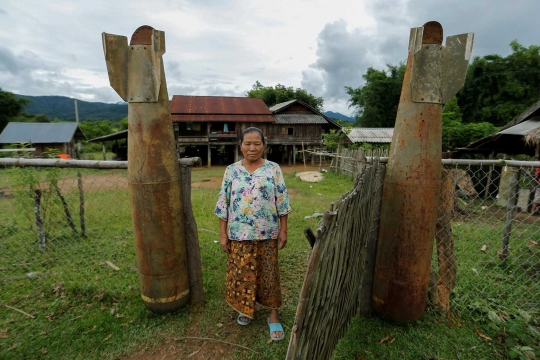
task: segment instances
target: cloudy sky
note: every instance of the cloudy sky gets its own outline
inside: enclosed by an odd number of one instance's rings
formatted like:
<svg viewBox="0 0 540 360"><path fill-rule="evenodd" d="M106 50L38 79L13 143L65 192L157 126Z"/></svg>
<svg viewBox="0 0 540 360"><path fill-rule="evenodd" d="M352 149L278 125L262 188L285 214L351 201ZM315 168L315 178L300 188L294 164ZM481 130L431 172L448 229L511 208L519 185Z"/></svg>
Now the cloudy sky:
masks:
<svg viewBox="0 0 540 360"><path fill-rule="evenodd" d="M252 0L155 0L151 1L5 0L0 3L0 88L19 94L32 95L62 95L89 101L116 102L122 101L109 85L101 40L101 32L130 36L139 25L150 25L165 32L167 51L164 58L169 94L243 96L257 80L266 86L283 85L303 88L325 100L324 109L351 115L352 111L348 106L344 86L358 87L363 84L362 75L370 65L381 70L388 64L395 65L406 59L409 29L435 19L443 25L445 36L468 32L475 32L473 57L496 53L504 56L510 53L509 43L515 39L525 46L540 44L540 23L533 17L540 12L540 0Z"/></svg>

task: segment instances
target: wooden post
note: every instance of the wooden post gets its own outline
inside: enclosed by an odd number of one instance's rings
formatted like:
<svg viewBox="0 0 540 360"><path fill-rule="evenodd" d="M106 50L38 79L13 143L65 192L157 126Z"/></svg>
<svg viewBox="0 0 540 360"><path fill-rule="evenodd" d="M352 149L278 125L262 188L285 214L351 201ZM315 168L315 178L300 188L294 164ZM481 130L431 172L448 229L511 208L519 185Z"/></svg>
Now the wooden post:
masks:
<svg viewBox="0 0 540 360"><path fill-rule="evenodd" d="M491 165L489 167L487 179L486 187L483 198L486 199L489 195L490 194L489 191L492 179L492 174L495 166ZM494 159L495 153L495 151L492 151L489 157L490 160Z"/></svg>
<svg viewBox="0 0 540 360"><path fill-rule="evenodd" d="M315 162L315 154L313 149L312 147L310 154L310 159L312 168L313 167Z"/></svg>
<svg viewBox="0 0 540 360"><path fill-rule="evenodd" d="M238 162L239 161L238 156L239 155L238 152L238 145L235 145L234 158L234 162Z"/></svg>
<svg viewBox="0 0 540 360"><path fill-rule="evenodd" d="M208 149L207 156L207 167L210 168L211 166L211 145L209 144L207 148Z"/></svg>
<svg viewBox="0 0 540 360"><path fill-rule="evenodd" d="M285 145L287 150L288 166L291 166L292 162L292 149L293 148L289 149L289 145Z"/></svg>
<svg viewBox="0 0 540 360"><path fill-rule="evenodd" d="M335 159L336 159L336 172L339 176L340 172L340 152L342 152L340 148L340 146L338 146L337 151L337 155Z"/></svg>
<svg viewBox="0 0 540 360"><path fill-rule="evenodd" d="M367 240L366 245L366 251L363 266L363 270L359 293L358 304L359 302L358 312L364 314L373 312L373 308L371 300L376 254L379 226L380 214L382 199L383 185L386 168L385 164L379 164L377 170L376 176L374 180L376 182L374 195L375 197L375 203L371 218L371 222L369 232L370 235Z"/></svg>
<svg viewBox="0 0 540 360"><path fill-rule="evenodd" d="M188 271L190 294L190 300L192 304L204 304L204 298L203 278L201 258L198 236L197 226L193 212L191 198L191 167L193 163L191 159L186 161L180 161L181 182L184 219L186 238L186 245L188 266Z"/></svg>
<svg viewBox="0 0 540 360"><path fill-rule="evenodd" d="M74 234L78 235L78 233L72 217L66 200L57 184L58 183L53 183L51 184L59 198L60 198L68 224L74 233Z"/></svg>
<svg viewBox="0 0 540 360"><path fill-rule="evenodd" d="M293 167L296 167L296 149L295 145L292 145L292 151L293 163Z"/></svg>
<svg viewBox="0 0 540 360"><path fill-rule="evenodd" d="M506 214L506 223L504 229L504 233L501 245L501 250L499 254L499 258L503 261L509 256L509 250L508 250L510 235L511 237L512 224L514 217L514 211L516 206L518 193L519 189L519 184L520 170L509 166L506 175L510 177L509 182L510 182L509 191L506 206L507 211Z"/></svg>
<svg viewBox="0 0 540 360"><path fill-rule="evenodd" d="M442 169L442 178L441 191L439 203L439 213L436 228L435 238L437 251L439 269L436 284L436 296L432 299L439 311L446 312L450 309L450 295L455 285L457 268L454 253L454 242L451 224L453 216L454 200L454 193L453 170Z"/></svg>
<svg viewBox="0 0 540 360"><path fill-rule="evenodd" d="M38 236L38 245L41 250L45 250L45 241L46 241L44 228L43 224L43 220L41 214L41 205L42 189L36 189L34 199L34 211L35 215L36 225Z"/></svg>
<svg viewBox="0 0 540 360"><path fill-rule="evenodd" d="M103 160L106 161L106 149L105 144L106 143L102 142L102 146Z"/></svg>
<svg viewBox="0 0 540 360"><path fill-rule="evenodd" d="M303 157L304 171L308 170L306 168L306 160L304 148L304 144L302 141L302 153Z"/></svg>
<svg viewBox="0 0 540 360"><path fill-rule="evenodd" d="M85 218L84 214L85 210L84 200L83 183L82 177L80 171L78 171L77 174L77 179L79 192L80 208L79 206L80 212L80 217L81 235L82 237L86 237L86 233Z"/></svg>

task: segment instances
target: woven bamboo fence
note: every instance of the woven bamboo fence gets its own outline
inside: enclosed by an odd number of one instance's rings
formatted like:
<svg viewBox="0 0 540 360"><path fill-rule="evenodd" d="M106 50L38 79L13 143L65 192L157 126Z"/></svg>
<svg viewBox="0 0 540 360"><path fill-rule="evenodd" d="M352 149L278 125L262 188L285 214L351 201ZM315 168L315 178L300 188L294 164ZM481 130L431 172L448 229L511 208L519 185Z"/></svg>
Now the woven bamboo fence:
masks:
<svg viewBox="0 0 540 360"><path fill-rule="evenodd" d="M345 333L352 318L360 312L368 312L371 308L370 302L380 206L385 167L376 161L370 165L364 164L355 181L354 187L339 200L334 209L334 203L325 213L317 230L306 276L302 288L287 355L287 360L308 359L329 359L338 341ZM312 234L308 228L306 235Z"/></svg>
<svg viewBox="0 0 540 360"><path fill-rule="evenodd" d="M389 151L388 149L378 148L366 151L362 149L356 149L338 148L336 153L326 155L331 158L330 171L336 172L338 174L354 178L363 166L362 164L369 158L378 157L387 157Z"/></svg>

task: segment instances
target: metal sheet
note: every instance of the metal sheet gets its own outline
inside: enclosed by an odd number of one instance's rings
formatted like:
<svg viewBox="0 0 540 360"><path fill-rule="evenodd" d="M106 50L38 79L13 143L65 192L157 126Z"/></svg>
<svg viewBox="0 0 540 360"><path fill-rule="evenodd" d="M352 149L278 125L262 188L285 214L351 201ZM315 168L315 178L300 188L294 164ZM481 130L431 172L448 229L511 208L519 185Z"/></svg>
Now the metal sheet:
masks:
<svg viewBox="0 0 540 360"><path fill-rule="evenodd" d="M247 123L245 122L274 123L275 121L274 116L270 115L172 115L171 117L173 122L234 122Z"/></svg>
<svg viewBox="0 0 540 360"><path fill-rule="evenodd" d="M523 136L530 132L531 131L540 127L540 118L538 118L533 120L533 119L525 121L519 124L505 130L498 132L497 134L517 135L521 135Z"/></svg>
<svg viewBox="0 0 540 360"><path fill-rule="evenodd" d="M131 76L128 76L128 91L127 102L157 102L160 88L160 77L162 64L161 63L161 58L157 55L152 46L144 45L131 45L129 48L129 54L128 71Z"/></svg>
<svg viewBox="0 0 540 360"><path fill-rule="evenodd" d="M442 96L442 78L441 74L442 70L442 46L435 44L424 44L419 51L414 54L413 58L411 82L412 100L414 102L441 104Z"/></svg>
<svg viewBox="0 0 540 360"><path fill-rule="evenodd" d="M474 35L473 33L468 33L447 37L445 46L443 51L442 80L442 103L446 103L463 87L465 80L472 50Z"/></svg>
<svg viewBox="0 0 540 360"><path fill-rule="evenodd" d="M27 142L36 144L47 143L68 143L74 138L77 140L82 139L86 140L86 137L77 124L39 123L29 123L9 122L0 135L0 144L28 143Z"/></svg>
<svg viewBox="0 0 540 360"><path fill-rule="evenodd" d="M103 32L102 37L103 48L106 62L109 79L111 87L113 88L124 101L127 101L127 83L128 75L127 77L128 65L128 52L127 37L110 34Z"/></svg>
<svg viewBox="0 0 540 360"><path fill-rule="evenodd" d="M174 95L171 104L171 113L174 115L196 114L221 115L273 115L267 106L260 98L234 97L212 96L192 96Z"/></svg>

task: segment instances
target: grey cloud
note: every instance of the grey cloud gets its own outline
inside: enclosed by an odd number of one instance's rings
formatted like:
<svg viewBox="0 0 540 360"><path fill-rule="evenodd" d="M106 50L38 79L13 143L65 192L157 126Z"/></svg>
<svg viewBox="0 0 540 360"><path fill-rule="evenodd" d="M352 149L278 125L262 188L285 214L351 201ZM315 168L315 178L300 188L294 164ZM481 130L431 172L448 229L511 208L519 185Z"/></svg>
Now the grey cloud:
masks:
<svg viewBox="0 0 540 360"><path fill-rule="evenodd" d="M326 24L317 39L317 60L302 72L302 86L314 94L325 98L325 108L332 106L342 107L348 98L343 88L345 86L359 87L364 83L362 76L370 66L383 70L386 64L396 65L406 60L409 31L411 27L422 26L426 21L437 20L443 25L445 36L469 32L475 32L473 56L480 56L496 53L505 56L510 53L509 43L516 38L524 46L538 43L537 35L540 31L540 23L534 21L531 15L540 12L540 3L536 0L520 0L512 2L503 1L481 0L474 2L462 0L428 1L422 0L369 0L366 7L376 22L374 31L369 34L362 33L360 29L348 31L346 22L341 20Z"/></svg>
<svg viewBox="0 0 540 360"><path fill-rule="evenodd" d="M363 82L362 76L369 66L384 67L389 59L380 55L385 51L396 57L397 63L401 60L399 58L400 48L398 40L394 35L384 37L378 34L365 34L359 28L348 32L345 20L338 20L325 26L317 38L317 61L308 68L302 72L302 86L316 95L331 99L341 99L347 96L344 87L348 86L357 87ZM402 54L406 54L406 44L401 49Z"/></svg>
<svg viewBox="0 0 540 360"><path fill-rule="evenodd" d="M0 14L8 15L6 14L8 14L5 10L1 9L0 10Z"/></svg>

